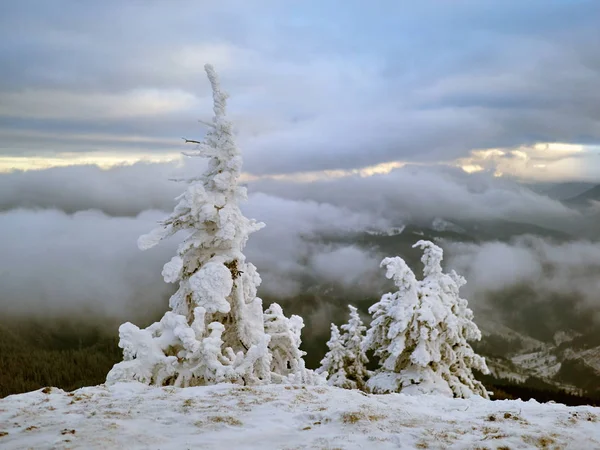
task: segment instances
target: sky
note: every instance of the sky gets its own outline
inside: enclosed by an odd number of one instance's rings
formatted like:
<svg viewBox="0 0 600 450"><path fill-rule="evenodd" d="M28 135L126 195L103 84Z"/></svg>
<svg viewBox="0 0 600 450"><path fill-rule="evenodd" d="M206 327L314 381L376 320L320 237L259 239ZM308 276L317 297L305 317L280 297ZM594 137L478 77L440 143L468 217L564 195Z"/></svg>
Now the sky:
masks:
<svg viewBox="0 0 600 450"><path fill-rule="evenodd" d="M177 160L183 147L180 137L200 138L204 130L197 120L210 118L209 88L201 68L208 62L214 64L231 96L230 110L245 157L245 171L251 176L344 173L388 171L407 163L456 165L468 171L483 171L535 181L572 180L600 181L600 57L594 44L600 41L600 4L593 0L531 0L527 1L449 0L363 2L359 0L310 2L272 1L139 1L19 0L0 3L0 171L78 164L95 164L105 167L142 160L158 162Z"/></svg>
<svg viewBox="0 0 600 450"><path fill-rule="evenodd" d="M206 129L198 120L210 120L212 100L203 65L212 62L230 96L228 110L244 160L243 179L251 195L242 212L268 225L251 238L245 251L264 279L258 294L285 303L302 294L308 280L345 287L349 299L371 297L387 285L378 263L387 255L351 242L326 243L320 238L342 232L397 227L407 223L430 224L437 218L453 221L505 220L547 227L571 234L566 244L532 237L505 242L444 243L448 264L467 275L469 300L476 305L499 288L526 283L540 288L538 301L553 293L576 292L583 303L600 313L597 296L600 267L600 245L581 232L584 215L539 192L540 184L563 181L600 182L600 21L600 2L577 0L488 1L484 0L365 1L168 1L6 0L0 6L0 313L58 315L71 310L96 317L131 318L164 306L173 287L164 284L159 272L175 251L177 238L143 254L136 246L136 237L152 229L172 208L183 187L169 180L202 171L203 162L180 157L186 147L181 138L201 139ZM327 332L333 312L321 308L307 311Z"/></svg>

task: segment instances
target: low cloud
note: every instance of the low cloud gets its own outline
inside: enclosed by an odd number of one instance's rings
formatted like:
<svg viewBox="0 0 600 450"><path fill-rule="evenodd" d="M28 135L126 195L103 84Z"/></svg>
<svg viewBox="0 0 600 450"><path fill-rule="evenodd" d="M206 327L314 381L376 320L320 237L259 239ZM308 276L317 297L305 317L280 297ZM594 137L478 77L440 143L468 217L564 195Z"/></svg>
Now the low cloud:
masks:
<svg viewBox="0 0 600 450"><path fill-rule="evenodd" d="M5 314L54 315L79 314L126 319L165 309L173 286L163 283L160 270L176 251L177 237L143 253L136 248L137 237L149 231L171 210L184 185L167 179L202 172L202 162L194 160L183 166L174 163L148 164L142 163L103 170L93 166L66 167L39 171L0 174L0 249L0 284L3 288L0 306ZM245 251L249 261L256 265L264 281L258 293L267 300L285 303L308 294L325 299L328 288L343 296L346 304L378 295L387 285L378 265L384 255L376 250L362 247L349 237L365 229L382 229L408 222L428 222L436 216L451 220L509 220L536 223L553 228L568 228L582 219L578 214L555 201L535 193L511 181L495 178L489 173L467 174L460 170L441 166L407 166L382 175L345 177L308 183L267 180L250 182L248 201L241 205L244 215L265 222L268 227L252 235ZM594 243L581 241L558 244L527 236L507 243L491 242L478 244L444 243L449 264L467 277L466 297L476 305L501 290L524 284L535 285L540 299L556 294L577 296L585 306L594 307L600 270L600 247ZM307 314L312 310L337 311L338 305L309 304L295 310Z"/></svg>
<svg viewBox="0 0 600 450"><path fill-rule="evenodd" d="M69 215L61 211L52 210L34 211L17 209L0 214L0 249L0 284L2 288L0 308L5 316L16 314L37 317L75 317L82 316L104 318L144 317L148 313L167 307L167 299L172 287L160 282L161 267L175 251L174 243L163 245L155 251L143 253L136 248L137 236L153 227L164 214L156 211L149 211L132 218L110 217L98 211L85 211Z"/></svg>
<svg viewBox="0 0 600 450"><path fill-rule="evenodd" d="M483 301L491 295L520 286L528 287L533 293L529 300L532 304L536 302L543 304L554 299L558 296L572 300L572 308L583 308L592 311L600 316L600 243L591 241L580 240L561 243L554 243L536 236L521 236L508 243L498 242L487 242L479 244L445 242L444 246L447 250L449 265L465 276L469 282L465 288L465 295L476 302Z"/></svg>
<svg viewBox="0 0 600 450"><path fill-rule="evenodd" d="M476 220L501 219L567 228L581 220L581 216L559 202L538 194L508 179L496 178L489 172L470 174L449 166L419 166L409 165L384 174L365 176L353 175L311 182L287 181L286 176L279 180L260 180L249 182L249 193L265 193L271 196L300 201L311 200L318 204L328 204L359 214L367 214L374 223L379 219L395 223L429 221L436 217L460 220ZM74 166L35 171L0 174L0 211L15 208L56 208L69 213L89 209L98 209L115 216L134 216L148 209L170 210L174 204L174 198L183 190L183 185L168 180L174 178L202 173L204 161L195 158L185 160L183 165L176 163L140 163L103 170L94 166ZM283 218L274 220L291 220Z"/></svg>
<svg viewBox="0 0 600 450"><path fill-rule="evenodd" d="M53 208L69 213L91 209L98 209L111 216L134 216L146 210L153 209L171 210L175 198L183 189L181 185L168 180L179 175L179 169L175 163L152 164L137 163L129 166L119 166L104 170L94 165L61 167L36 171L14 172L0 175L0 210L8 210L18 208Z"/></svg>
<svg viewBox="0 0 600 450"><path fill-rule="evenodd" d="M354 176L310 183L291 183L283 181L262 181L255 184L254 189L295 199L310 198L316 201L325 201L354 210L361 211L399 223L408 222L429 222L437 216L450 220L506 220L567 229L581 220L581 216L559 202L538 194L510 180L495 178L489 173L468 174L459 169L442 166L404 166L388 174L365 177Z"/></svg>
<svg viewBox="0 0 600 450"><path fill-rule="evenodd" d="M136 244L138 236L152 229L167 213L160 211L146 211L132 217L113 217L99 211L81 211L71 214L53 209L36 210L15 209L0 213L0 249L0 283L2 290L0 309L7 315L16 314L40 317L85 315L101 318L147 318L155 312L166 309L168 298L174 287L163 282L160 274L162 267L174 253L179 239L175 237L146 252L138 250ZM318 240L323 236L357 231L373 225L374 219L367 215L355 213L332 205L281 199L263 194L255 194L244 206L246 214L268 222L268 228L253 235L245 252L249 260L257 266L264 280L258 294L282 301L301 294L309 283L335 283L339 288L363 292L370 287L363 282L377 268L377 261L365 250L346 244L327 245ZM375 220L383 228L386 222Z"/></svg>
<svg viewBox="0 0 600 450"><path fill-rule="evenodd" d="M317 283L334 283L341 287L353 287L355 294L365 293L374 287L367 281L378 268L378 255L348 243L333 244L323 240L324 238L346 236L371 228L384 228L389 226L389 222L369 214L356 212L340 207L325 203L284 199L259 193L250 196L243 209L247 216L259 219L268 225L265 229L252 235L248 243L246 254L251 262L257 266L263 279L262 292L271 297L285 299L301 294L309 287Z"/></svg>

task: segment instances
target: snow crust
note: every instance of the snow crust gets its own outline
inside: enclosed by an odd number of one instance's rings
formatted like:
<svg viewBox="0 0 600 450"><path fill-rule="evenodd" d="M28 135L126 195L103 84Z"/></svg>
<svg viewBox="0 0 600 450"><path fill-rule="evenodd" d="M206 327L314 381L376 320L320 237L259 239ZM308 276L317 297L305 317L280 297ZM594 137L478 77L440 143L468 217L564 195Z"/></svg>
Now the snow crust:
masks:
<svg viewBox="0 0 600 450"><path fill-rule="evenodd" d="M535 401L489 401L477 396L467 399L454 399L428 395L409 396L402 394L370 395L357 391L325 386L266 385L250 387L227 384L184 388L148 386L137 382L83 388L70 393L53 388L47 394L41 390L0 399L0 446L3 450L38 449L192 449L290 449L294 448L387 449L464 449L487 448L531 449L538 448L585 449L600 448L600 408L586 406L570 407L559 404L540 404Z"/></svg>

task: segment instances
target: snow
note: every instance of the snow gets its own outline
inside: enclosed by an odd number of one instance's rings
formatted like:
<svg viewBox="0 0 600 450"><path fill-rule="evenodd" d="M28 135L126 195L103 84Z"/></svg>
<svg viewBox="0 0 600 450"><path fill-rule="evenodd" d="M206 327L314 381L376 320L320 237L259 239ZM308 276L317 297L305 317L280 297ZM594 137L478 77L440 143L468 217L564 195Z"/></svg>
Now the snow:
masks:
<svg viewBox="0 0 600 450"><path fill-rule="evenodd" d="M559 404L540 404L534 401L489 401L477 396L466 399L453 399L429 395L409 396L402 394L368 395L357 391L325 386L264 385L252 387L226 384L184 388L147 386L136 381L84 388L70 393L54 388L0 398L0 447L5 450L30 449L98 449L103 448L144 449L284 449L301 448L380 449L417 448L440 449L506 448L515 449L544 448L579 449L600 448L600 408L586 406L569 407Z"/></svg>

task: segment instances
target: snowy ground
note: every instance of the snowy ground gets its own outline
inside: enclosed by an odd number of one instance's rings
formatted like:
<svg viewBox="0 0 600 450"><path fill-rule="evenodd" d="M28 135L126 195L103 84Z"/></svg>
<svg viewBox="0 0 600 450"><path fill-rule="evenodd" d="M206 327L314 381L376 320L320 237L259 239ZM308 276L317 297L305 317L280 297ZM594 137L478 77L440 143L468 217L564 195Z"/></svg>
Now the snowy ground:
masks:
<svg viewBox="0 0 600 450"><path fill-rule="evenodd" d="M416 448L499 449L547 448L600 449L600 408L586 407L569 408L563 405L516 401L456 400L430 396L412 397L397 394L375 396L328 387L266 386L253 388L225 385L181 389L171 388L152 388L136 383L123 383L110 387L101 386L85 388L69 393L56 389L47 389L0 399L0 449L82 448L218 449L293 449L312 448L327 449Z"/></svg>

